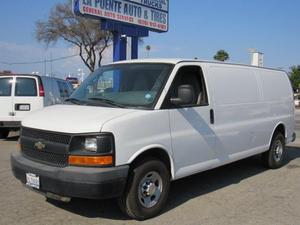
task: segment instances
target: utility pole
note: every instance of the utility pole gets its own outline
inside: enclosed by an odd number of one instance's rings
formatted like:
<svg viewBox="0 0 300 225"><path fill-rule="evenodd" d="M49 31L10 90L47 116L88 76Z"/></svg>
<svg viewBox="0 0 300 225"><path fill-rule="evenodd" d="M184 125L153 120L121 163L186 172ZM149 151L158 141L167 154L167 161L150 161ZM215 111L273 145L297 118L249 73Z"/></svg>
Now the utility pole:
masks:
<svg viewBox="0 0 300 225"><path fill-rule="evenodd" d="M78 69L78 76L81 76L81 82L83 82L85 73L84 74L83 69L79 68L81 69Z"/></svg>
<svg viewBox="0 0 300 225"><path fill-rule="evenodd" d="M44 75L45 77L47 72L46 69L46 58L44 58Z"/></svg>
<svg viewBox="0 0 300 225"><path fill-rule="evenodd" d="M51 72L50 77L53 77L53 67L52 60L53 62L52 55L52 51L50 54L50 58Z"/></svg>

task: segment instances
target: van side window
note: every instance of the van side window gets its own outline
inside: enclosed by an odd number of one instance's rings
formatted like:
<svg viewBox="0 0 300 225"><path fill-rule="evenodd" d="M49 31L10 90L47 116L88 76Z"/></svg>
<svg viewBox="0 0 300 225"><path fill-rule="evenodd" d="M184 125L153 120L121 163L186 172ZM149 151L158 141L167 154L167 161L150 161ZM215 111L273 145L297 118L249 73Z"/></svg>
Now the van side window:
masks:
<svg viewBox="0 0 300 225"><path fill-rule="evenodd" d="M170 101L171 98L177 98L178 96L178 90L179 86L184 85L191 85L193 88L195 98L193 103L189 105L185 105L179 106L180 107L188 107L203 106L207 106L208 104L207 92L202 70L199 66L182 66L178 71L173 82L165 99L162 107L163 109L167 109L178 108L179 107L177 106L173 105Z"/></svg>
<svg viewBox="0 0 300 225"><path fill-rule="evenodd" d="M11 92L12 80L14 79L10 78L1 78L0 81L0 97L3 96L3 97L7 96L11 96Z"/></svg>
<svg viewBox="0 0 300 225"><path fill-rule="evenodd" d="M57 81L58 87L59 87L60 97L65 98L69 97L69 93L68 88L66 84L66 83L59 81Z"/></svg>
<svg viewBox="0 0 300 225"><path fill-rule="evenodd" d="M63 82L64 91L65 95L65 97L69 97L71 93L70 89L67 84L66 82Z"/></svg>
<svg viewBox="0 0 300 225"><path fill-rule="evenodd" d="M32 78L18 78L16 79L15 90L15 96L22 96L24 97L37 96L37 91L36 80Z"/></svg>

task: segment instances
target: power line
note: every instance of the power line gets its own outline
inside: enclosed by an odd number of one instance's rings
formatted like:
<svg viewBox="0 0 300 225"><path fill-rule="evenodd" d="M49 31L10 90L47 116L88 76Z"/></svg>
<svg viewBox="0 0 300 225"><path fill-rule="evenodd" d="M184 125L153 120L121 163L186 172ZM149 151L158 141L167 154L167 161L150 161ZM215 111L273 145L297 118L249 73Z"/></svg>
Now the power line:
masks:
<svg viewBox="0 0 300 225"><path fill-rule="evenodd" d="M43 60L27 62L10 62L0 61L1 64L8 65L25 65L36 64L49 63L57 61L66 60L64 59L72 58L78 56L78 54L73 54L75 55L72 55L61 57L56 58L48 60Z"/></svg>

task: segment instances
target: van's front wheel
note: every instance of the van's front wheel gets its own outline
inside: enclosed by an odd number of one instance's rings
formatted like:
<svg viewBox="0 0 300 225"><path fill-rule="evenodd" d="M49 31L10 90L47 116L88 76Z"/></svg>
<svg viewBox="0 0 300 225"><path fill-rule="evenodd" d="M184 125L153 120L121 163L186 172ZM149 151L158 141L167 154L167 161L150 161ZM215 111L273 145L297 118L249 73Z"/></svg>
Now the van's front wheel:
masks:
<svg viewBox="0 0 300 225"><path fill-rule="evenodd" d="M167 168L163 162L153 159L139 164L134 168L129 178L127 189L124 194L119 200L119 204L122 211L130 217L134 219L140 220L144 220L155 216L159 214L165 204L167 200L169 190L170 182L170 177L169 172Z"/></svg>
<svg viewBox="0 0 300 225"><path fill-rule="evenodd" d="M283 134L279 132L280 133L276 133L272 139L272 140L269 151L265 152L262 156L264 165L268 168L275 169L280 168L283 164L284 155L285 149L285 139Z"/></svg>
<svg viewBox="0 0 300 225"><path fill-rule="evenodd" d="M5 129L1 128L3 129L0 129L0 139L6 139L7 138L9 134L9 130L4 128Z"/></svg>

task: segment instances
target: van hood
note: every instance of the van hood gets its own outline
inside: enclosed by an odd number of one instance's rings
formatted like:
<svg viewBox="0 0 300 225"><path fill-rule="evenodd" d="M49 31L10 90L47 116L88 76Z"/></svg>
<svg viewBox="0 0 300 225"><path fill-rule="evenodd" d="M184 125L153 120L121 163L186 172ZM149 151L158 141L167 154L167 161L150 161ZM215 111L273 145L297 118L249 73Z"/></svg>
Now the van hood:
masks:
<svg viewBox="0 0 300 225"><path fill-rule="evenodd" d="M53 106L50 106L29 115L22 120L22 126L32 128L51 131L69 133L85 133L100 132L104 123L111 120L136 111L136 110L131 109L113 108L101 107L85 106L73 105L57 105Z"/></svg>

